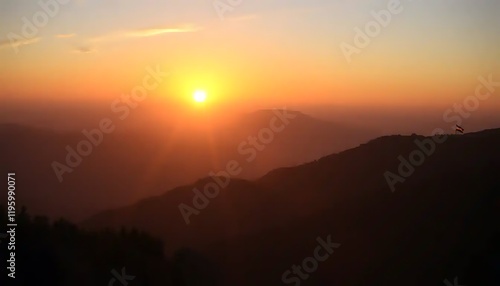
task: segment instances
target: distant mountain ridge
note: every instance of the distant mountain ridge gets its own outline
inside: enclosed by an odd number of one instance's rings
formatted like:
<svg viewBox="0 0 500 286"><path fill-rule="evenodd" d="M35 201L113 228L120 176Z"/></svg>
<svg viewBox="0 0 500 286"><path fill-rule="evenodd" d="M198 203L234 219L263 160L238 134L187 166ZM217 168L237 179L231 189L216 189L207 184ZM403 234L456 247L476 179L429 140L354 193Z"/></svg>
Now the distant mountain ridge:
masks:
<svg viewBox="0 0 500 286"><path fill-rule="evenodd" d="M256 178L277 167L294 165L313 160L325 155L352 147L374 137L373 133L347 126L321 121L294 111L287 111L297 116L281 132L274 134L273 140L265 146L265 150L258 150L248 142L249 136L258 137L260 131L269 127L270 120L276 115L274 110L267 110L245 115L228 125L213 130L195 131L188 129L159 125L139 133L120 130L106 135L102 142L88 157L84 157L81 164L70 173L64 174L64 181L60 184L52 167L54 160L64 165L67 154L67 145L75 149L78 143L87 138L80 132L57 132L17 125L0 125L0 137L8 139L0 141L0 156L3 160L0 168L5 171L15 170L28 179L18 182L23 190L17 198L35 214L41 214L53 217L63 216L77 221L99 211L130 204L140 199L161 193L176 186L187 184L210 173L225 169L228 162L235 160L241 164L242 171L238 178ZM251 152L255 153L254 159L247 163Z"/></svg>

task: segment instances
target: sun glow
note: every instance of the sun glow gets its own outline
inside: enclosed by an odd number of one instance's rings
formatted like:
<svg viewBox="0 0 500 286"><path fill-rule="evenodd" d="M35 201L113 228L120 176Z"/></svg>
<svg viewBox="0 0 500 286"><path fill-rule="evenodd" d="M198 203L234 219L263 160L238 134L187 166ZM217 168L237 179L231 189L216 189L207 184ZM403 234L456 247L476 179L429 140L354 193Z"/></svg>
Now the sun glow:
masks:
<svg viewBox="0 0 500 286"><path fill-rule="evenodd" d="M201 103L206 101L207 97L207 95L205 91L201 90L198 90L194 92L193 97L194 101Z"/></svg>

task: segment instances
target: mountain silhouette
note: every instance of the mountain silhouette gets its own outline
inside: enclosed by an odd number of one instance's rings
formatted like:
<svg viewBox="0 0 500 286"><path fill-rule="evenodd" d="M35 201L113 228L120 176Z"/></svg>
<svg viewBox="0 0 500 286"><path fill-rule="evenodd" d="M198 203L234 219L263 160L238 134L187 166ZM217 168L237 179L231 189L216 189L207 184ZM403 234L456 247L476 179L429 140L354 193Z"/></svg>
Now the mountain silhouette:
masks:
<svg viewBox="0 0 500 286"><path fill-rule="evenodd" d="M40 214L55 218L62 216L75 222L102 210L128 205L140 199L160 194L176 186L188 184L201 177L224 170L229 162L235 160L241 163L242 171L238 178L254 179L277 167L296 165L355 146L373 137L373 132L352 126L346 126L318 120L298 112L288 111L294 117L289 124L283 127L283 131L274 134L271 142L263 145L259 151L248 142L248 136L258 137L260 131L269 127L270 121L280 110L264 110L241 116L228 125L215 126L213 130L200 131L189 128L175 128L170 125L158 125L155 129L147 128L141 131L121 130L105 135L100 144L94 148L88 157L83 156L80 164L69 173L64 173L60 183L52 165L55 161L65 165L69 152L66 148L76 149L78 144L88 138L78 131L54 131L10 124L0 125L0 137L10 139L0 142L0 156L3 160L2 171L7 172L15 171L25 178L18 183L23 190L17 197L35 214Z"/></svg>
<svg viewBox="0 0 500 286"><path fill-rule="evenodd" d="M498 249L500 209L498 171L500 167L500 128L458 136L450 135L444 143L436 144L434 152L424 158L424 162L392 191L385 177L387 171L397 174L402 158L408 158L412 152L419 149L419 142L428 142L434 138L415 135L381 137L360 146L298 166L277 169L256 180L231 179L229 184L196 215L191 215L188 226L179 209L180 203L193 206L194 188L201 190L215 178L205 178L191 185L176 188L161 195L143 200L130 206L100 213L81 223L86 228L97 229L109 227L136 227L162 239L168 254L181 247L189 247L204 253L218 264L225 275L225 285L276 285L282 283L283 272L312 254L318 237L329 236L342 246L306 280L309 285L441 285L446 277L460 277L465 285L498 285L500 254Z"/></svg>

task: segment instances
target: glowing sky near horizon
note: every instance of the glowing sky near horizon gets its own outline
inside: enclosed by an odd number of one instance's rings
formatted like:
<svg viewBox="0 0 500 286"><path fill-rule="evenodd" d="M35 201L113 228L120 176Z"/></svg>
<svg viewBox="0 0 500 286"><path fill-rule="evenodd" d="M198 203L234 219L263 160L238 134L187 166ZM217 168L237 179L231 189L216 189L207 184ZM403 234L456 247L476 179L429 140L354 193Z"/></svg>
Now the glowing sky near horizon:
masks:
<svg viewBox="0 0 500 286"><path fill-rule="evenodd" d="M340 48L342 42L353 44L355 26L362 28L374 18L369 12L386 9L388 1L276 0L246 0L225 15L225 21L219 18L211 0L171 1L75 0L63 5L35 35L25 41L16 55L7 36L11 32L22 36L23 18L32 19L33 14L41 10L37 0L0 1L0 97L2 102L45 100L110 100L131 89L141 81L147 66L160 66L171 74L170 79L151 95L180 102L190 99L194 90L204 89L214 98L214 104L228 102L243 105L257 102L264 106L289 103L405 106L412 105L440 105L457 101L474 92L478 76L492 74L500 80L500 2L494 0L464 1L401 1L403 11L392 19L360 54L353 55L351 64L347 62Z"/></svg>

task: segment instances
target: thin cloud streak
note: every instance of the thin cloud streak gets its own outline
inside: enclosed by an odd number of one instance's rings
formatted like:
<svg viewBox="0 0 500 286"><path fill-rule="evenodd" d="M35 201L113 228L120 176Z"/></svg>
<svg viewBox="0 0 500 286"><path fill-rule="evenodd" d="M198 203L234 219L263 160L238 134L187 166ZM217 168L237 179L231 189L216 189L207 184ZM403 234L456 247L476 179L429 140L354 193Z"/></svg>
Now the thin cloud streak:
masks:
<svg viewBox="0 0 500 286"><path fill-rule="evenodd" d="M124 39L129 38L136 38L157 36L159 35L171 33L184 33L195 32L201 30L201 28L190 25L185 26L177 27L151 28L138 30L134 30L123 32L114 33L101 36L90 39L90 41L95 42L112 41Z"/></svg>
<svg viewBox="0 0 500 286"><path fill-rule="evenodd" d="M22 46L33 44L34 44L40 41L41 39L40 37L36 37L38 38L27 39L12 41L7 39L7 40L0 41L0 49L5 48L11 47L14 48L18 48Z"/></svg>
<svg viewBox="0 0 500 286"><path fill-rule="evenodd" d="M93 48L89 47L78 47L76 48L71 52L75 53L86 54L90 53L97 52L97 50Z"/></svg>
<svg viewBox="0 0 500 286"><path fill-rule="evenodd" d="M199 30L199 28L191 27L187 26L189 27L175 28L154 28L135 31L129 32L126 35L130 37L147 37L159 35L167 33L183 33L194 32Z"/></svg>

